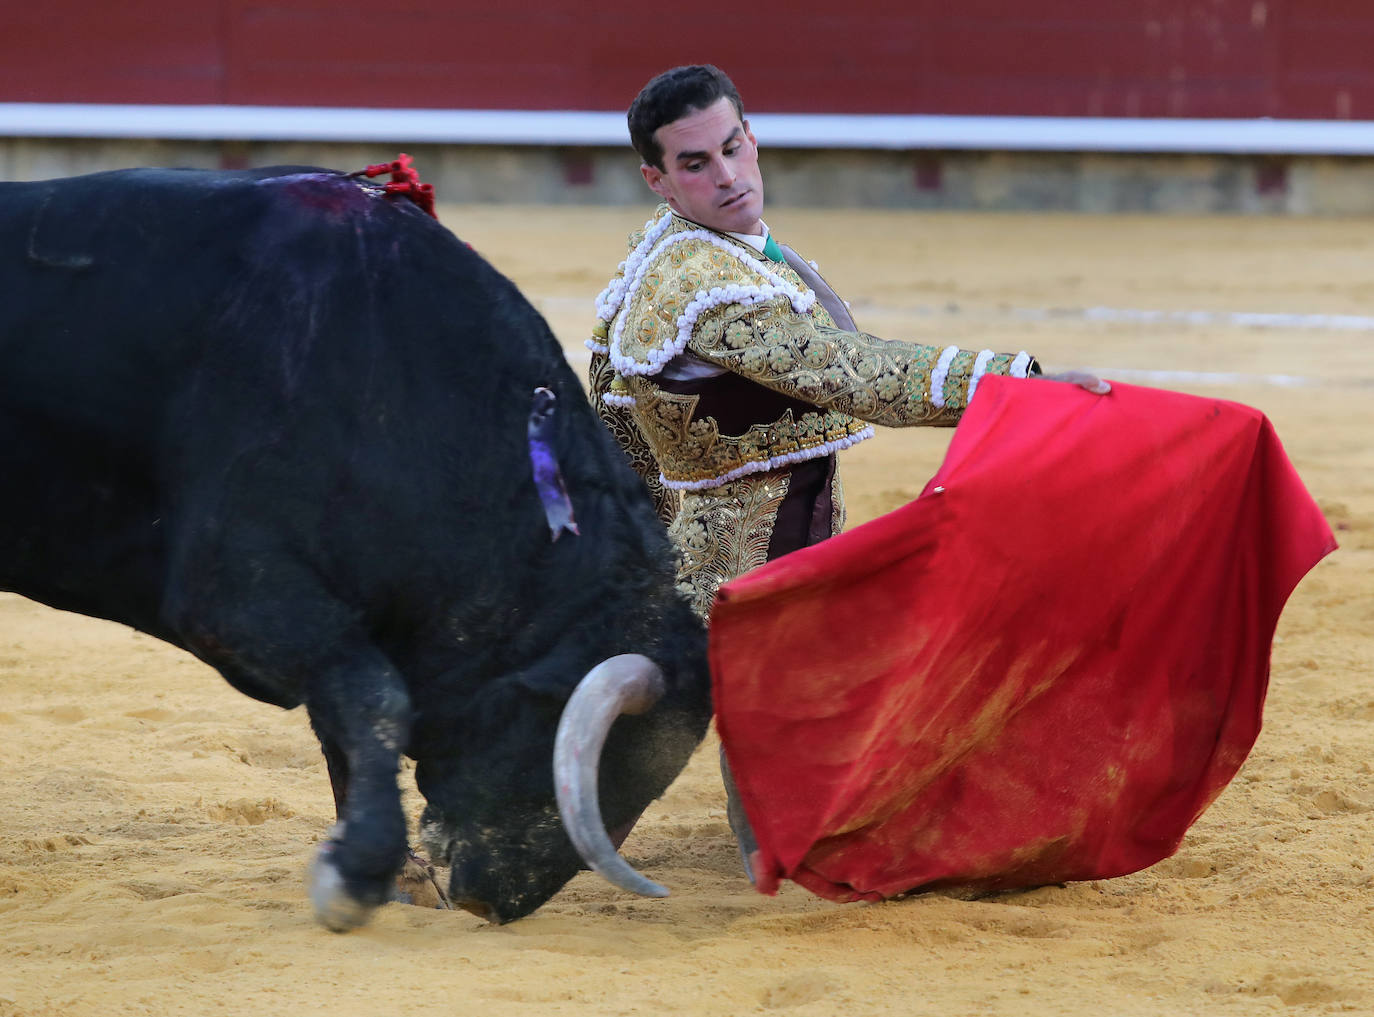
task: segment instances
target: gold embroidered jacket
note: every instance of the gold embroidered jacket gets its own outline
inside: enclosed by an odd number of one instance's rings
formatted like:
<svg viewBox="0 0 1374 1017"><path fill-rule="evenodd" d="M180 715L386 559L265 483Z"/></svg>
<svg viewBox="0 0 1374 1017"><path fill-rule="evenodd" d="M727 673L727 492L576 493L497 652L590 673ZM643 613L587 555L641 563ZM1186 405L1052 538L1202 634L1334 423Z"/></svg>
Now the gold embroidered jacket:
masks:
<svg viewBox="0 0 1374 1017"><path fill-rule="evenodd" d="M871 424L952 426L957 422L984 373L1025 376L1034 363L1027 354L999 354L884 340L856 330L842 329L800 273L806 266L772 262L740 242L680 218L663 204L643 230L630 235L631 252L597 303L598 319L592 338L591 392L598 411L654 494L666 523L676 511L675 491L712 488L750 474L824 456L872 436ZM699 396L672 391L671 379L684 368L698 376L728 372L770 391L776 398L761 400L756 418L729 428L701 407Z"/></svg>

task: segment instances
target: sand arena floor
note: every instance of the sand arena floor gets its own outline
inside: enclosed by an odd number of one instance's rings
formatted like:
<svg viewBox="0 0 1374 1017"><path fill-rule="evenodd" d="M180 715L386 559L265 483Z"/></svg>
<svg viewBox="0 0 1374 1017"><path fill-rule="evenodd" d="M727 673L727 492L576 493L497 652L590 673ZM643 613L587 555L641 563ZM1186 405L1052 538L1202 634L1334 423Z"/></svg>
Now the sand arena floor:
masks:
<svg viewBox="0 0 1374 1017"><path fill-rule="evenodd" d="M1374 1013L1374 321L1374 224L1366 221L805 213L780 209L768 218L779 236L814 258L872 333L1037 353L1049 368L1092 366L1108 377L1234 399L1265 410L1343 545L1300 584L1279 626L1265 730L1244 770L1168 861L1129 877L969 900L943 893L876 905L830 905L793 886L774 899L754 894L737 868L710 741L624 846L632 863L674 890L666 901L632 899L586 873L531 918L497 929L467 915L388 905L365 930L337 937L314 925L303 887L303 869L333 815L325 768L303 712L285 713L242 697L192 657L124 628L0 596L0 1017L111 1017L115 1015L653 1014L924 1015L1210 1015ZM545 313L580 371L591 300L623 254L623 236L648 213L638 210L442 208L442 219L510 275ZM885 431L843 457L853 524L912 499L940 461L949 433Z"/></svg>

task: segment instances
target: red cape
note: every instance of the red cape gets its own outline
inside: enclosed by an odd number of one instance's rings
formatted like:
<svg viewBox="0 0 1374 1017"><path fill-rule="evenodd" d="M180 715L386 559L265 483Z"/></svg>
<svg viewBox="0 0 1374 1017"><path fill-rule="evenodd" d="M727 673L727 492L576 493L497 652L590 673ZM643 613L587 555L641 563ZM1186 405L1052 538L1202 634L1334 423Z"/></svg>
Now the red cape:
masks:
<svg viewBox="0 0 1374 1017"><path fill-rule="evenodd" d="M1238 771L1260 730L1272 637L1282 606L1300 578L1336 544L1262 413L1234 403L1118 384L1103 398L1069 385L986 377L953 438L945 463L915 502L824 543L785 556L722 587L715 602L709 637L718 729L758 844L757 888L771 894L786 877L831 900L876 899L943 885L1007 888L1116 876L1143 868L1173 853L1187 829Z"/></svg>

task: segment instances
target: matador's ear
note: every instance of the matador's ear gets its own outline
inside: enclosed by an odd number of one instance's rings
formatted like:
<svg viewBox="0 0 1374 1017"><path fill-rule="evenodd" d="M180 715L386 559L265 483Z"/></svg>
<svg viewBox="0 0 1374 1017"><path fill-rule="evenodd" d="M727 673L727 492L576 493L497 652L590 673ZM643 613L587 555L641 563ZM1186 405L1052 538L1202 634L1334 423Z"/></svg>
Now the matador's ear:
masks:
<svg viewBox="0 0 1374 1017"><path fill-rule="evenodd" d="M668 184L665 172L647 163L642 163L640 167L641 173L647 185L657 194L665 200L671 200L671 189Z"/></svg>

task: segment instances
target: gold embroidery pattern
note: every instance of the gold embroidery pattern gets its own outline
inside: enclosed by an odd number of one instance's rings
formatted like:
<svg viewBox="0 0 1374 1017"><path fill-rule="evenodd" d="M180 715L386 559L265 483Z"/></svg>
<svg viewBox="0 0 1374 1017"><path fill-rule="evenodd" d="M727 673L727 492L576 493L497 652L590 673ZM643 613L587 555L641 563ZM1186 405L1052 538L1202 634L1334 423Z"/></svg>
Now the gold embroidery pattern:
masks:
<svg viewBox="0 0 1374 1017"><path fill-rule="evenodd" d="M829 411L888 426L955 425L967 404L967 391L978 353L958 350L949 366L942 392L944 407L935 406L930 394L931 379L941 355L939 347L885 340L860 332L850 332L819 324L795 313L785 301L777 300L752 306L728 305L713 309L698 320L691 345L695 354L781 393ZM998 353L988 364L986 374L1008 374L1015 355Z"/></svg>
<svg viewBox="0 0 1374 1017"><path fill-rule="evenodd" d="M679 506L679 497L676 491L662 485L659 466L652 450L632 418L628 408L607 405L601 397L609 388L616 375L615 369L605 354L593 353L589 370L590 397L597 414L625 453L632 467L641 478L652 496L659 519L666 525L676 516Z"/></svg>
<svg viewBox="0 0 1374 1017"><path fill-rule="evenodd" d="M681 510L669 528L669 535L679 553L677 587L699 617L707 621L718 586L766 562L768 546L778 512L788 488L789 476L785 471L753 475L707 490L683 492Z"/></svg>
<svg viewBox="0 0 1374 1017"><path fill-rule="evenodd" d="M843 488L840 479L840 471L837 464L832 474L830 489L832 502L831 537L836 536L843 531L847 515L844 501Z"/></svg>
<svg viewBox="0 0 1374 1017"><path fill-rule="evenodd" d="M723 435L714 417L695 415L698 396L674 394L660 389L651 378L635 377L627 380L636 401L630 412L656 457L663 474L669 481L690 483L722 477L749 464L776 461L785 456L794 456L796 461L828 454L835 442L851 444L861 439L868 426L847 414L833 410L806 412L797 417L790 408L771 422L752 425L743 435Z"/></svg>
<svg viewBox="0 0 1374 1017"><path fill-rule="evenodd" d="M673 224L657 242L662 251L646 270L618 313L625 318L619 340L619 354L638 364L648 364L650 355L677 340L679 319L697 294L729 286L757 287L774 285L768 278L752 269L739 258L703 237L693 237L674 243L667 243L674 235L702 229L694 224L675 218ZM766 261L767 270L785 281L802 294L809 288L790 266ZM818 325L834 327L833 319L817 300L805 314ZM740 249L747 256L762 258L736 241L720 238Z"/></svg>
<svg viewBox="0 0 1374 1017"><path fill-rule="evenodd" d="M742 469L821 456L867 437L867 424L954 426L966 407L977 352L959 350L948 360L938 398L931 394L932 376L939 377L942 348L884 340L865 333L840 330L819 301L799 313L785 294L757 304L725 303L702 310L694 320L688 348L696 354L772 390L815 407L811 412L788 411L776 420L756 423L743 434L722 434L714 417L696 415L696 400L667 393L656 385L653 370L624 379L636 403L630 411L669 483L690 486L737 475ZM649 365L680 343L679 320L699 293L736 286L752 292L773 282L742 260L700 235L669 244L673 236L701 228L676 217L657 242L659 254L639 272L614 325L619 328L618 353L634 364ZM790 266L768 262L767 271L803 292L807 286ZM985 374L1008 374L1015 355L997 353L985 366ZM632 251L643 233L631 238ZM659 215L671 214L661 205Z"/></svg>

